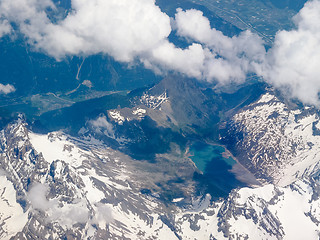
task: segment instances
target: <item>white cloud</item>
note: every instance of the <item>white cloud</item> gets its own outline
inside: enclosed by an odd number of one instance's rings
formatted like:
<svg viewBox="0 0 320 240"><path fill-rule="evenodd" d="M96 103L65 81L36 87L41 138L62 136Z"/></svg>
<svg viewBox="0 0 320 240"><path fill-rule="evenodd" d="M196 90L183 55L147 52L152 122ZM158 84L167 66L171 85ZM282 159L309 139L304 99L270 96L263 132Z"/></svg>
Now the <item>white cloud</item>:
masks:
<svg viewBox="0 0 320 240"><path fill-rule="evenodd" d="M225 36L220 32L211 28L208 19L204 17L200 11L194 10L185 11L179 10L176 16L176 24L178 28L178 32L181 36L193 38L200 43L193 43L186 49L179 48L168 41L168 37L171 32L170 18L156 5L154 0L93 0L89 1L83 0L72 0L73 11L64 19L55 24L50 21L45 12L47 8L56 9L50 0L43 1L37 0L2 0L0 8L3 9L2 14L10 20L18 23L21 31L35 48L43 51L57 59L61 59L68 55L90 55L100 53L107 54L122 62L132 62L136 60L143 62L145 66L159 72L175 71L200 79L226 81L244 79L247 71L251 70L248 63L244 58L240 48L244 46L233 46L236 41L252 39L254 35L247 33L243 34L237 39L232 39ZM241 52L242 56L230 61L233 57ZM240 68L233 65L241 63ZM229 69L237 69L234 73ZM212 71L211 66L217 67Z"/></svg>
<svg viewBox="0 0 320 240"><path fill-rule="evenodd" d="M175 25L178 35L186 38L192 41L196 41L204 45L205 48L210 49L212 55L207 55L204 68L204 78L209 81L215 79L222 83L233 81L241 82L245 80L247 73L256 71L256 65L263 63L266 52L261 38L249 31L242 32L239 36L229 37L224 35L221 31L211 28L209 20L205 17L201 11L193 9L185 11L178 9L175 18Z"/></svg>
<svg viewBox="0 0 320 240"><path fill-rule="evenodd" d="M87 208L86 201L82 199L75 199L72 203L68 204L64 203L64 204L59 203L58 199L47 199L46 197L48 193L49 187L46 185L39 183L35 183L30 189L27 195L27 198L30 202L33 209L37 209L46 212L48 215L48 220L58 222L68 228L72 228L73 225L77 223L86 223L89 219L89 213Z"/></svg>
<svg viewBox="0 0 320 240"><path fill-rule="evenodd" d="M162 40L167 38L171 31L170 21L169 17L156 6L154 0L93 0L89 1L85 0L72 0L72 10L68 16L57 24L53 24L48 18L45 12L46 7L54 9L54 6L50 0L43 1L39 0L2 0L0 7L2 14L12 21L18 22L20 29L34 46L39 49L60 60L67 55L90 55L100 53L109 54L119 61L128 62L133 61L135 57L142 55L146 52L156 47Z"/></svg>
<svg viewBox="0 0 320 240"><path fill-rule="evenodd" d="M76 199L70 204L63 204L61 208L57 205L55 205L52 209L51 207L50 217L49 217L51 221L56 221L70 229L72 229L72 226L77 223L82 223L84 224L88 222L89 218L89 211L87 207L86 201L83 199Z"/></svg>
<svg viewBox="0 0 320 240"><path fill-rule="evenodd" d="M13 86L9 84L4 85L0 83L0 94L8 94L14 92L15 90L14 86Z"/></svg>
<svg viewBox="0 0 320 240"><path fill-rule="evenodd" d="M105 115L101 115L103 116L99 116L96 120L90 120L89 123L94 129L96 133L100 134L104 134L109 137L114 138L115 138L115 131L113 126L112 123L108 122L108 121Z"/></svg>
<svg viewBox="0 0 320 240"><path fill-rule="evenodd" d="M0 20L0 38L5 35L10 33L11 31L11 26L7 20Z"/></svg>
<svg viewBox="0 0 320 240"><path fill-rule="evenodd" d="M30 190L28 193L27 197L34 209L37 209L45 211L57 204L55 201L49 201L46 197L48 190L48 186L39 183L35 183L30 189Z"/></svg>
<svg viewBox="0 0 320 240"><path fill-rule="evenodd" d="M179 36L187 37L188 38L214 47L215 51L218 52L223 49L224 50L228 48L232 50L233 44L231 38L227 37L220 31L211 28L209 20L205 17L204 17L202 12L198 10L192 9L184 11L179 8L175 16L175 27Z"/></svg>
<svg viewBox="0 0 320 240"><path fill-rule="evenodd" d="M285 89L285 92L291 97L297 98L305 103L312 104L319 106L320 104L318 94L320 90L320 24L320 0L315 0L306 3L303 9L293 18L296 25L296 29L289 31L281 31L277 33L274 44L267 56L268 60L266 65L264 65L260 72L268 82L281 89Z"/></svg>
<svg viewBox="0 0 320 240"><path fill-rule="evenodd" d="M45 12L49 9L55 13L55 7L51 0L0 0L0 36L9 33L11 29L7 22L15 22L28 41L36 49L42 51L59 60L66 56L79 55L92 55L100 53L112 56L118 61L130 63L138 61L158 73L169 71L176 71L191 77L209 81L217 81L221 84L244 81L248 73L256 73L264 77L266 81L281 89L286 89L290 96L299 98L302 102L320 105L318 97L320 86L318 79L320 75L319 61L320 51L320 0L309 1L294 19L297 28L290 31L282 31L276 34L274 46L266 53L262 38L246 30L237 36L231 37L225 36L221 31L211 28L209 20L200 11L192 9L185 11L178 9L173 21L155 4L155 0L72 0L72 10L67 17L53 24ZM168 37L172 30L171 23L178 35L190 41L189 47L182 49L169 42Z"/></svg>
<svg viewBox="0 0 320 240"><path fill-rule="evenodd" d="M94 216L92 220L92 223L97 225L102 229L106 229L106 225L111 223L114 219L112 215L112 209L108 206L104 204L98 202L94 208L96 208Z"/></svg>
<svg viewBox="0 0 320 240"><path fill-rule="evenodd" d="M55 9L55 5L49 0L0 0L0 13L1 17L11 22L15 22L20 28L21 32L34 41L39 38L43 34L42 29L44 29L50 24L50 20L49 20L45 11L47 8Z"/></svg>
<svg viewBox="0 0 320 240"><path fill-rule="evenodd" d="M199 42L211 50L215 54L219 54L216 57L207 59L205 63L207 66L203 68L206 80L214 79L218 79L220 83L245 80L247 73L252 72L264 77L267 82L280 89L290 97L297 98L302 102L319 106L320 77L320 24L320 0L314 0L306 3L304 7L293 19L297 28L289 31L280 31L276 34L275 41L271 49L266 53L262 39L248 31L244 31L240 35L230 38L226 36L221 32L211 28L209 20L203 16L202 12L195 10L190 10L184 11L178 9L175 19L175 27L179 35L193 41Z"/></svg>
<svg viewBox="0 0 320 240"><path fill-rule="evenodd" d="M162 71L167 70L177 71L185 74L191 77L201 79L202 77L206 55L206 50L199 44L192 44L186 49L177 48L175 45L165 40L162 44L153 49L144 61L146 67L151 66L151 68L160 67Z"/></svg>

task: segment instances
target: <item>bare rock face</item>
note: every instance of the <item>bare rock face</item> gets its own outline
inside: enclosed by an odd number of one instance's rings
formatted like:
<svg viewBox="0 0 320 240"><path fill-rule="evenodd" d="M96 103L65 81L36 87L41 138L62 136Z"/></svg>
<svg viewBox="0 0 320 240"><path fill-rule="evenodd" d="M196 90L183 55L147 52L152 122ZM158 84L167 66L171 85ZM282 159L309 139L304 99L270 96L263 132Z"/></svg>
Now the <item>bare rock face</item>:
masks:
<svg viewBox="0 0 320 240"><path fill-rule="evenodd" d="M45 176L48 167L48 163L44 159L41 153L39 154L35 151L31 143L28 135L28 131L26 128L26 124L23 119L19 119L17 122L11 125L4 129L0 133L0 142L1 148L0 155L1 159L0 166L5 172L6 177L11 181L15 183L14 185L17 191L18 201L21 201L22 205L27 204L24 199L26 194L29 188L31 183L35 182L39 182L42 177Z"/></svg>

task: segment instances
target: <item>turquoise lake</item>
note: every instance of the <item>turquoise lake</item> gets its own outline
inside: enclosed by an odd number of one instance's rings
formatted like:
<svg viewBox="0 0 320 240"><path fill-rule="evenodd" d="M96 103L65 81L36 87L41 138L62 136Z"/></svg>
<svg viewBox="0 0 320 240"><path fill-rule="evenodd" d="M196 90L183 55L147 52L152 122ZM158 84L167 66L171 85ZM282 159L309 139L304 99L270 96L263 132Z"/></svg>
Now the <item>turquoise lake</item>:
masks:
<svg viewBox="0 0 320 240"><path fill-rule="evenodd" d="M197 167L203 174L196 175L196 179L203 183L206 187L208 192L214 197L224 197L228 195L232 189L246 185L235 178L237 177L232 173L230 171L233 165L237 163L232 157L226 158L222 155L226 150L222 147L217 145L213 145L207 144L203 142L197 142L190 146L189 152L190 150L191 158Z"/></svg>

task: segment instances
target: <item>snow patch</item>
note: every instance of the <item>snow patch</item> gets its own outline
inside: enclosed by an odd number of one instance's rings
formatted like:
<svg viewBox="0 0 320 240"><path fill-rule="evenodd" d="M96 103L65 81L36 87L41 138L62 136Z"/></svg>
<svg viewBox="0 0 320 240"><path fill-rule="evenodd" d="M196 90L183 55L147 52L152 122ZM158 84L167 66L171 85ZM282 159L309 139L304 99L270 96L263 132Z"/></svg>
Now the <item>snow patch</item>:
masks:
<svg viewBox="0 0 320 240"><path fill-rule="evenodd" d="M67 136L63 135L62 133L56 132L51 133L47 135L43 135L37 134L30 132L29 135L31 143L37 152L42 154L44 158L47 162L51 164L54 160L62 160L67 163L74 167L78 167L82 165L82 161L86 159L84 155L89 153L80 149L71 142L67 140Z"/></svg>
<svg viewBox="0 0 320 240"><path fill-rule="evenodd" d="M155 109L159 109L163 103L167 102L169 98L168 99L167 94L165 90L161 95L157 96L155 96L149 95L145 93L141 98L140 100L142 104L143 104L149 108Z"/></svg>
<svg viewBox="0 0 320 240"><path fill-rule="evenodd" d="M259 103L267 103L274 99L274 96L268 93L265 94L261 96L261 98L256 102Z"/></svg>
<svg viewBox="0 0 320 240"><path fill-rule="evenodd" d="M120 125L122 125L125 120L125 118L121 115L120 111L116 110L111 110L107 113L109 113L110 117Z"/></svg>
<svg viewBox="0 0 320 240"><path fill-rule="evenodd" d="M144 116L142 115L146 114L146 110L141 108L137 108L135 111L134 109L132 113L133 115Z"/></svg>
<svg viewBox="0 0 320 240"><path fill-rule="evenodd" d="M17 202L16 196L16 192L14 188L12 183L8 180L6 176L0 174L0 238L5 240L10 238L14 236L23 229L26 224L28 220L28 212L24 212L21 206Z"/></svg>

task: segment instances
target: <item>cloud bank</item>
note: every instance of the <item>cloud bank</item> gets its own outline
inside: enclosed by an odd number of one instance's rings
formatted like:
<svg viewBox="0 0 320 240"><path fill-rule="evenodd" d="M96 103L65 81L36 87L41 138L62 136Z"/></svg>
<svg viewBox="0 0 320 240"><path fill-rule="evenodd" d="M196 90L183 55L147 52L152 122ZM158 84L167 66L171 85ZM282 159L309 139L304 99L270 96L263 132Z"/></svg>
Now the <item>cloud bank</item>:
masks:
<svg viewBox="0 0 320 240"><path fill-rule="evenodd" d="M192 43L185 49L178 48L168 40L168 36L172 32L172 28L169 16L156 5L154 0L93 0L89 1L83 0L72 0L72 11L63 19L54 23L50 20L47 14L48 10L55 12L55 5L49 0L0 0L0 15L11 22L15 22L30 44L36 49L42 51L59 60L71 55L91 55L100 53L112 56L115 60L123 62L141 62L147 67L157 72L176 71L191 77L210 81L217 80L221 82L225 82L238 80L243 81L248 71L253 71L251 64L246 55L249 51L242 52L241 48L245 49L250 47L246 41L252 38L259 39L251 33L247 32L233 39L226 37L222 33L210 28L209 22L200 11L194 10L183 11L179 9L175 17L176 19L174 24L178 29L180 36L200 41ZM201 38L197 38L194 26L190 31L186 32L187 26L190 22L198 20L203 29ZM211 33L209 38L204 38L206 31ZM241 55L233 59L232 54ZM232 46L236 41L238 46ZM219 49L220 45L224 48Z"/></svg>
<svg viewBox="0 0 320 240"><path fill-rule="evenodd" d="M175 17L175 22L178 35L194 41L200 42L203 45L209 50L211 55L208 58L205 63L205 78L208 80L217 79L221 82L224 83L232 81L243 81L246 77L247 73L256 72L256 66L263 63L266 52L263 40L258 36L248 31L242 32L239 36L229 37L224 35L222 32L210 27L210 23L208 19L204 17L202 12L194 9L183 11L179 8Z"/></svg>
<svg viewBox="0 0 320 240"><path fill-rule="evenodd" d="M55 23L51 22L46 12L47 9L55 10L54 4L49 0L2 0L0 6L2 16L18 24L20 31L24 34L31 44L37 48L58 59L60 59L68 55L90 55L100 53L109 54L118 61L127 62L133 61L135 57L140 56L154 48L167 38L171 31L170 18L156 6L154 0L93 0L89 1L85 0L72 0L72 7L73 9L67 17Z"/></svg>
<svg viewBox="0 0 320 240"><path fill-rule="evenodd" d="M5 35L10 33L11 31L11 26L7 20L0 20L0 38Z"/></svg>
<svg viewBox="0 0 320 240"><path fill-rule="evenodd" d="M278 32L273 46L266 52L263 40L258 36L246 30L237 36L229 37L211 27L208 19L204 17L202 12L194 9L186 10L178 9L173 20L155 4L155 0L72 0L72 11L65 17L53 22L47 13L59 14L51 0L0 0L0 37L13 31L8 22L14 22L32 47L60 60L67 56L80 55L87 56L101 53L109 55L118 61L128 63L142 63L146 67L160 73L171 71L179 72L188 76L220 84L227 84L231 82L243 82L251 72L263 77L269 83L280 89L285 89L289 97L296 97L305 103L320 105L318 94L320 87L319 75L320 53L320 29L319 25L320 15L320 0L309 1L294 19L296 30ZM176 46L167 39L174 29L178 36L187 40L190 44L187 48L183 49Z"/></svg>
<svg viewBox="0 0 320 240"><path fill-rule="evenodd" d="M281 31L277 33L274 44L271 50L268 52L266 64L262 66L260 73L269 83L281 89L285 89L290 97L298 98L300 100L305 103L320 106L319 96L320 86L320 4L320 0L315 0L306 3L304 7L293 19L296 26L296 29L289 31Z"/></svg>

